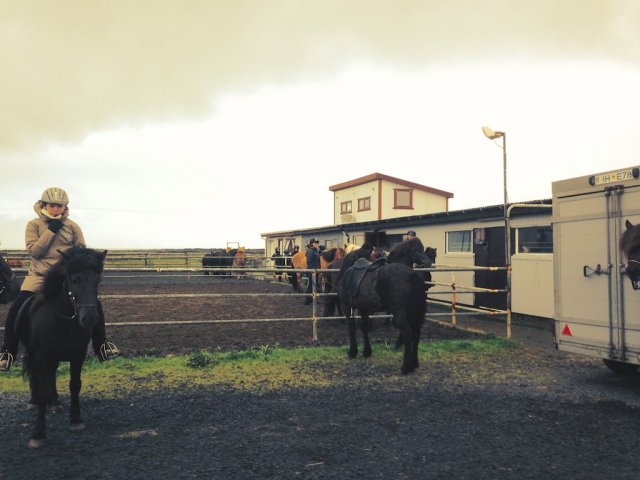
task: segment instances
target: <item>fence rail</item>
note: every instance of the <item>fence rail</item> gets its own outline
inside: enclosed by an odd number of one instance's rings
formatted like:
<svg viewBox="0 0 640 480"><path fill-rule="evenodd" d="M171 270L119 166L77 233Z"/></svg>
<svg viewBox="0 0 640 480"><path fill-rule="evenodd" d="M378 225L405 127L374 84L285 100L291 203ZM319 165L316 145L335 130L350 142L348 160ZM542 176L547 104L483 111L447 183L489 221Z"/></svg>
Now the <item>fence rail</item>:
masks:
<svg viewBox="0 0 640 480"><path fill-rule="evenodd" d="M415 268L416 271L439 273L449 272L452 276L451 282L426 282L430 287L437 286L446 289L429 291L428 294L451 295L451 303L440 300L427 300L430 304L450 306L450 312L434 313L427 313L425 319L446 324L457 329L457 316L478 314L496 316L506 315L506 337L511 339L511 315L510 304L506 310L479 308L457 303L456 295L463 293L510 293L510 269L506 267L487 267L443 266L437 265L431 268ZM321 273L337 272L337 269L310 269L250 267L168 267L164 268L154 267L112 267L108 265L104 267L106 273L127 273L131 275L107 275L106 278L150 278L155 273L163 277L169 276L186 278L188 284L190 277L205 276L205 272L212 273L229 273L235 276L253 274L253 278L270 279L285 273L310 273L315 276ZM344 318L335 316L327 317L318 316L318 300L323 297L336 296L336 292L326 293L318 289L318 283L314 280L311 293L300 293L292 295L312 296L312 316L291 318L235 319L181 320L157 321L111 322L106 324L111 327L143 326L148 325L176 325L230 323L254 323L304 321L309 319L312 323L313 340L318 341L317 326L319 320L332 320ZM488 271L507 270L508 281L506 289L489 289L466 285L458 285L455 280L455 273L469 271ZM143 299L166 298L266 297L291 297L292 293L204 293L190 294L186 293L176 294L111 294L99 295L103 299ZM446 317L451 319L449 323L434 320L434 317ZM370 318L390 318L390 315L374 315ZM13 269L18 273L26 269ZM134 275L142 272L146 275Z"/></svg>

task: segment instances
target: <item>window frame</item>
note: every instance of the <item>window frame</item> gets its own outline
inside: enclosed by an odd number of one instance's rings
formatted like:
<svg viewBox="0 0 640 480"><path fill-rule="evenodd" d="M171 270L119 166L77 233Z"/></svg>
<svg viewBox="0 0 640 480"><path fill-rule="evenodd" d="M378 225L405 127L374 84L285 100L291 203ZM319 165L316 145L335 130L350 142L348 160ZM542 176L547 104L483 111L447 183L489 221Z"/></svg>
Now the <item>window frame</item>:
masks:
<svg viewBox="0 0 640 480"><path fill-rule="evenodd" d="M414 190L406 188L394 188L394 209L413 209L413 194ZM408 200L408 204L400 204L398 200L401 193L408 193L409 197Z"/></svg>
<svg viewBox="0 0 640 480"><path fill-rule="evenodd" d="M369 197L363 197L358 199L358 212L365 211L370 211L371 209L371 196L367 196ZM367 204L362 206L361 205L361 204Z"/></svg>

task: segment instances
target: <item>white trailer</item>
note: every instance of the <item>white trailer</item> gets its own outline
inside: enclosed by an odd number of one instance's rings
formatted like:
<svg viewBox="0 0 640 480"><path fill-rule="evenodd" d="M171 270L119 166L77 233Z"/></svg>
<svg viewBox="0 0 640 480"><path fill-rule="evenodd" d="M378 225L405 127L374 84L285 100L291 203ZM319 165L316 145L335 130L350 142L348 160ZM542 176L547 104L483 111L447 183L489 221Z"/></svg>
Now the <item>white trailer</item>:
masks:
<svg viewBox="0 0 640 480"><path fill-rule="evenodd" d="M555 296L554 294L555 345L559 350L602 358L607 366L617 372L635 372L640 364L640 291L634 291L630 280L625 274L624 260L620 254L618 244L627 219L633 224L640 223L640 167L632 167L615 171L553 182L552 187Z"/></svg>

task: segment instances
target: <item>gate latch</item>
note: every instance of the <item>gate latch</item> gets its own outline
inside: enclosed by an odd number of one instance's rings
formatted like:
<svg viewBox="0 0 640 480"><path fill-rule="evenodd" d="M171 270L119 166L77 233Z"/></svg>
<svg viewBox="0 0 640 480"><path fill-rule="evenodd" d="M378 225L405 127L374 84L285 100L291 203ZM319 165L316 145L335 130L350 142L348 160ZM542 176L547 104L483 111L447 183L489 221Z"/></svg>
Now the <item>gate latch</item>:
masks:
<svg viewBox="0 0 640 480"><path fill-rule="evenodd" d="M610 265L605 269L603 269L601 265L599 264L598 264L593 268L587 265L583 266L583 276L585 277L589 277L595 275L603 275L601 274L609 275L610 273L610 269L611 265Z"/></svg>

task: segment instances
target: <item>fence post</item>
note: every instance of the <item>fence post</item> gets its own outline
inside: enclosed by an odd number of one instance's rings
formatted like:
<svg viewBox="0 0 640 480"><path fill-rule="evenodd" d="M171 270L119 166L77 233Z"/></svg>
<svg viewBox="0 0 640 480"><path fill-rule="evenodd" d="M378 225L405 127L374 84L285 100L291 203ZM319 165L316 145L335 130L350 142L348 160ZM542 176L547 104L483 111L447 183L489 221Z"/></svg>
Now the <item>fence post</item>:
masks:
<svg viewBox="0 0 640 480"><path fill-rule="evenodd" d="M456 288L455 271L452 271L452 285L451 283L452 291L452 316L451 320L452 326L454 329L457 325L456 308L456 300L457 302L456 293Z"/></svg>

